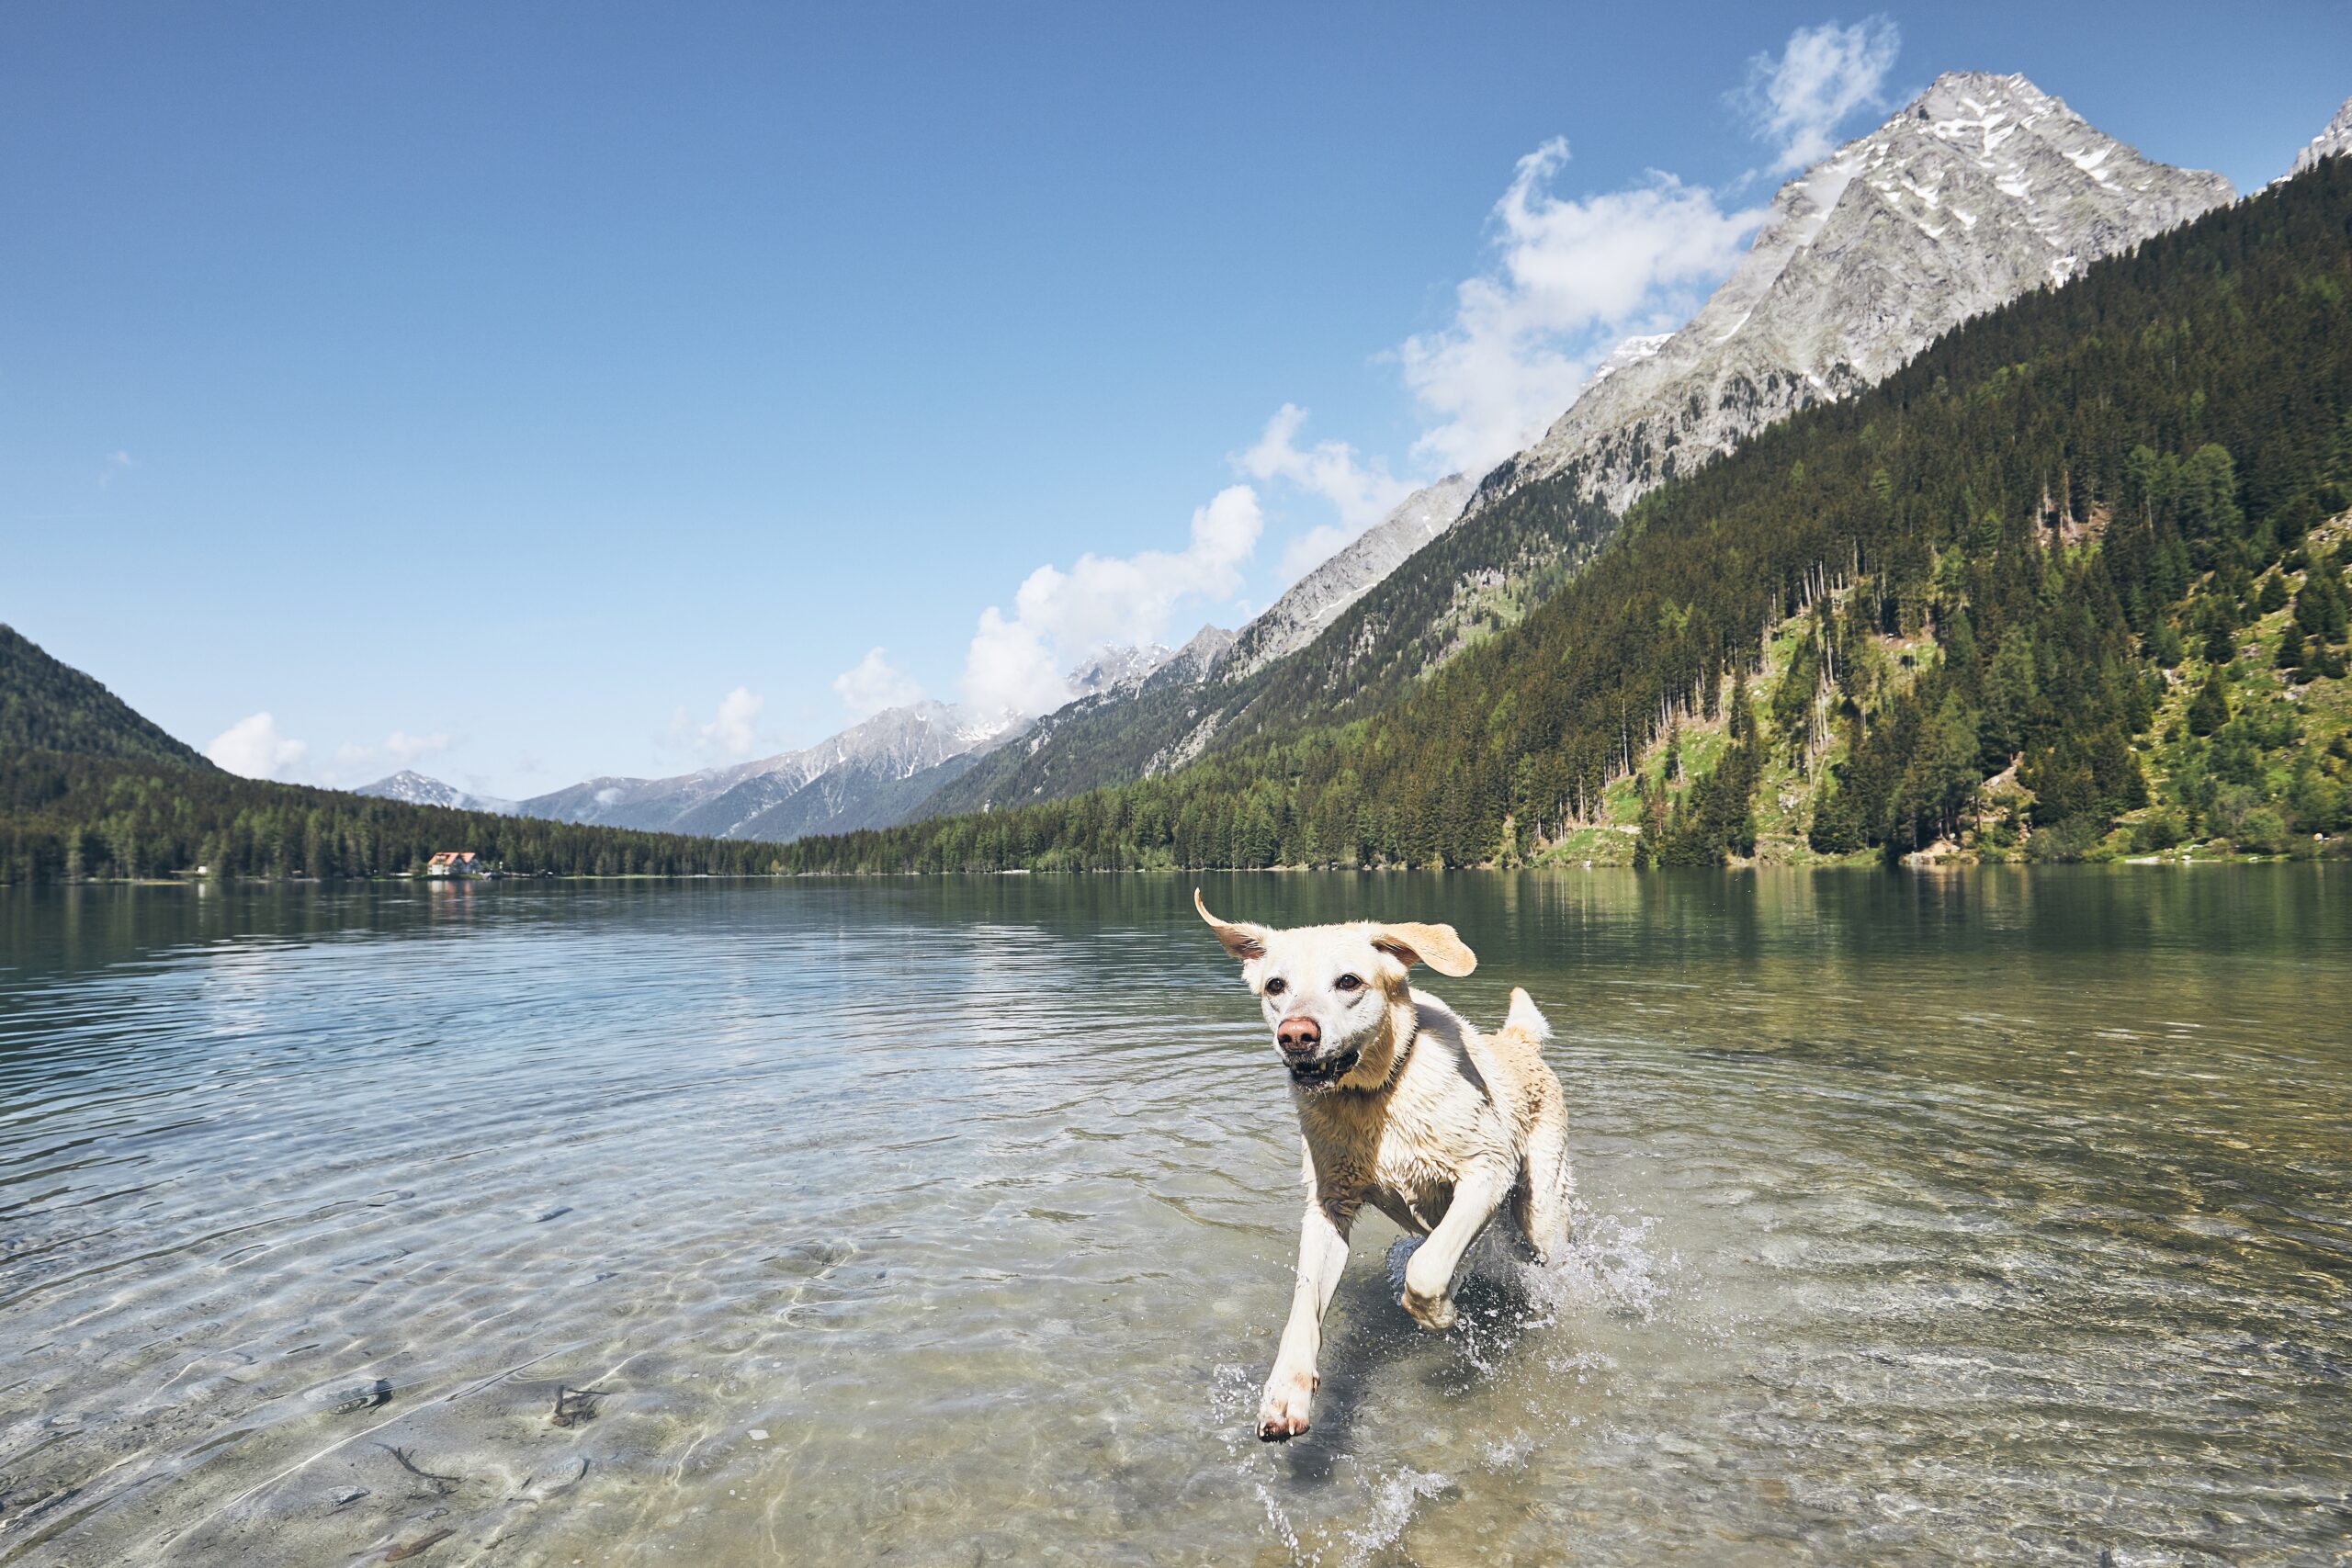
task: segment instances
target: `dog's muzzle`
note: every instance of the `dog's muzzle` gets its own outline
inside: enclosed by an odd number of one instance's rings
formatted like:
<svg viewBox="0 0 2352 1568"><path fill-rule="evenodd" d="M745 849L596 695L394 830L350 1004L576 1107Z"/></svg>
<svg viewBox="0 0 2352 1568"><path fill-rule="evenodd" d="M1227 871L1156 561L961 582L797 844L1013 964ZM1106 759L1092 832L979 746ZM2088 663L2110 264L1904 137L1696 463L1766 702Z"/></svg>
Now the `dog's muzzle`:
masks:
<svg viewBox="0 0 2352 1568"><path fill-rule="evenodd" d="M1332 1086L1352 1070L1360 1059L1360 1050L1349 1048L1327 1057L1302 1059L1286 1056L1286 1064L1293 1084L1297 1087L1318 1089Z"/></svg>

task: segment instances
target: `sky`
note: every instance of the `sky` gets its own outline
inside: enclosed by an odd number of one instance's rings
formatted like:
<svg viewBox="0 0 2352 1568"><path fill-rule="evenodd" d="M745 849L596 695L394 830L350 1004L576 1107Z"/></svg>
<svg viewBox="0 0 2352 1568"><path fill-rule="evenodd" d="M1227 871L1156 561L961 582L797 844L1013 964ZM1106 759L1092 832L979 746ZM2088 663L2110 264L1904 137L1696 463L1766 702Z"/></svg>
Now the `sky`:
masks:
<svg viewBox="0 0 2352 1568"><path fill-rule="evenodd" d="M1492 463L1543 429L1616 341L1679 324L1736 261L1776 184L1955 68L2022 73L2153 159L2222 172L2243 192L2278 176L2352 90L2352 6L2317 4L2105 6L79 6L0 10L0 617L237 772L353 787L406 765L479 792L520 798L598 775L663 775L807 745L879 708L922 697L1038 712L1091 649L1238 625L1420 482Z"/></svg>

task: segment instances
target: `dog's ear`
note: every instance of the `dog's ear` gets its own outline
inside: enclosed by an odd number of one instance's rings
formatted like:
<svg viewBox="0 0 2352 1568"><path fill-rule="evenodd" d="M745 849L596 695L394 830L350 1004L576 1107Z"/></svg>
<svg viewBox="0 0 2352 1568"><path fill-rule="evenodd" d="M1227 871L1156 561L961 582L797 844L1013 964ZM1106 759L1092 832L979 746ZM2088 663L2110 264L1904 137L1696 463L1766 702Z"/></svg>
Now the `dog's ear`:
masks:
<svg viewBox="0 0 2352 1568"><path fill-rule="evenodd" d="M1202 918L1211 927L1225 948L1236 959L1245 962L1264 956L1270 929L1259 925L1224 921L1212 914L1206 908L1200 890L1195 888L1195 906Z"/></svg>
<svg viewBox="0 0 2352 1568"><path fill-rule="evenodd" d="M1453 927L1446 924L1396 923L1379 926L1371 938L1374 946L1395 956L1408 968L1416 963L1425 963L1440 974L1457 978L1474 973L1477 961L1474 953L1463 942Z"/></svg>

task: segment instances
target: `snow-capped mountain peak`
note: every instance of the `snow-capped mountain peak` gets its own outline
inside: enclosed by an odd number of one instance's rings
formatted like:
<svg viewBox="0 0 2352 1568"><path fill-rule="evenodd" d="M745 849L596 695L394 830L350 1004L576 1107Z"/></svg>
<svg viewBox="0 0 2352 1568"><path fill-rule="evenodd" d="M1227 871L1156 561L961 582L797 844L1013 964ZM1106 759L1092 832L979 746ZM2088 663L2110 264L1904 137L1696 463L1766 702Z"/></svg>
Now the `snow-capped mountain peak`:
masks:
<svg viewBox="0 0 2352 1568"><path fill-rule="evenodd" d="M414 771L404 769L352 792L358 795L398 801L413 805L439 807L461 810L505 815L516 812L516 803L500 798L475 795Z"/></svg>
<svg viewBox="0 0 2352 1568"><path fill-rule="evenodd" d="M2222 176L2154 164L2092 126L2021 75L1947 73L1883 125L1799 175L1780 190L1744 261L1690 323L1660 343L1624 345L1537 444L1486 477L1470 513L1532 481L1579 466L1587 492L1618 512L1680 468L1714 457L1789 412L1881 380L1949 328L2033 288L2064 282L2086 265L2231 198Z"/></svg>

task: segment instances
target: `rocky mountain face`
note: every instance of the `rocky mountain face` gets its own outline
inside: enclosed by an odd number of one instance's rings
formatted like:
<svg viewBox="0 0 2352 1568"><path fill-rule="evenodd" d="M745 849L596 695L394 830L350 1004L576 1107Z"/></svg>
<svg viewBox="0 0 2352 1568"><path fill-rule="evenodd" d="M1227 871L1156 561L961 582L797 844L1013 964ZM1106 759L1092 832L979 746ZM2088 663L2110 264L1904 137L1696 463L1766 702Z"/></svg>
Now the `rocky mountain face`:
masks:
<svg viewBox="0 0 2352 1568"><path fill-rule="evenodd" d="M1164 686L1171 683L1194 684L1206 677L1237 644L1238 633L1212 625L1204 625L1191 639L1151 673L1146 686Z"/></svg>
<svg viewBox="0 0 2352 1568"><path fill-rule="evenodd" d="M408 804L500 815L517 814L516 802L471 794L442 781L405 768L353 792L358 795L393 800Z"/></svg>
<svg viewBox="0 0 2352 1568"><path fill-rule="evenodd" d="M1780 190L1747 258L1688 325L1590 384L1542 439L1482 480L1472 512L1527 483L1575 468L1588 494L1621 513L1643 493L1799 409L1878 382L1952 326L2036 287L2064 283L2090 264L2230 200L2233 191L2221 175L2157 164L2094 128L2023 77L1948 73L1884 125L1806 171Z"/></svg>
<svg viewBox="0 0 2352 1568"><path fill-rule="evenodd" d="M1103 694L1134 691L1175 656L1174 651L1158 643L1101 649L1068 675L1069 682L1080 700Z"/></svg>
<svg viewBox="0 0 2352 1568"><path fill-rule="evenodd" d="M1225 673L1238 680L1312 642L1340 613L1458 519L1475 487L1465 476L1455 474L1411 494L1385 518L1310 571L1236 637Z"/></svg>
<svg viewBox="0 0 2352 1568"><path fill-rule="evenodd" d="M1007 748L946 786L922 811L926 817L1072 793L1183 765L1223 739L1341 712L1390 696L1490 628L1516 621L1600 547L1633 501L1800 409L1874 385L1957 324L2034 288L2061 284L2089 265L2231 198L2220 175L2158 165L2102 133L2021 76L1950 73L1876 130L1841 148L1781 189L1743 264L1684 329L1621 344L1544 437L1476 484L1452 479L1419 493L1247 627L1205 680L1143 691L1125 702L1077 704L1042 720L1022 748Z"/></svg>
<svg viewBox="0 0 2352 1568"><path fill-rule="evenodd" d="M2300 152L2293 166L2293 173L2300 174L2313 166L2324 158L2352 153L2352 98L2348 98L2339 107L2324 130Z"/></svg>

